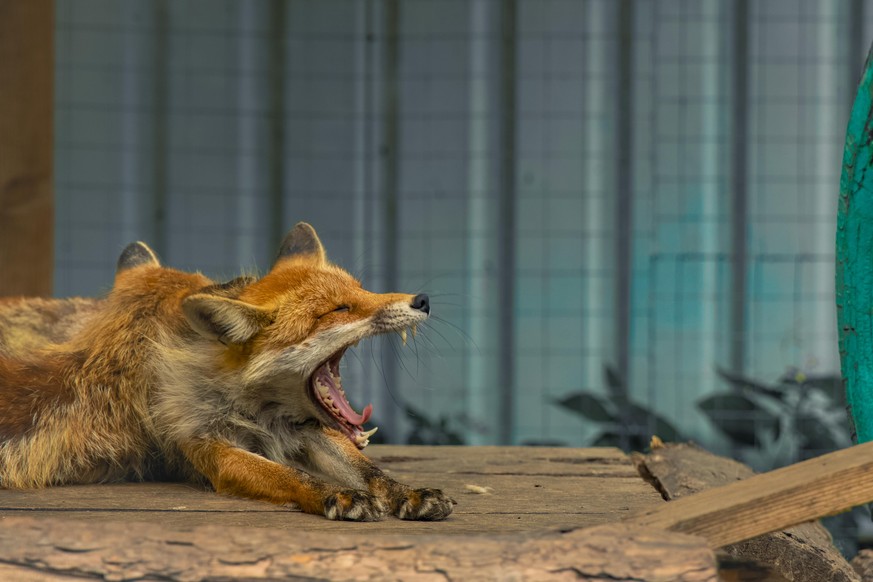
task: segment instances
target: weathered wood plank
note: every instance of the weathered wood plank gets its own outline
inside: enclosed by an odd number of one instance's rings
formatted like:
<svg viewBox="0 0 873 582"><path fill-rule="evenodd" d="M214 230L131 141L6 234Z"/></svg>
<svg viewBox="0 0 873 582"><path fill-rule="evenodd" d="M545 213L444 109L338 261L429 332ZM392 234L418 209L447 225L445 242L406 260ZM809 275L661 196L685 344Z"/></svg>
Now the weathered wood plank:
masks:
<svg viewBox="0 0 873 582"><path fill-rule="evenodd" d="M265 503L222 496L188 484L132 483L59 487L29 491L0 490L0 520L25 514L46 519L83 519L102 522L123 521L172 524L268 527L282 530L347 531L350 526L376 536L400 531L411 534L446 533L493 534L579 528L616 521L663 502L655 490L640 478L629 459L616 449L548 449L513 447L373 447L372 455L395 478L410 485L440 487L458 502L449 521L436 524L404 522L391 518L376 524L341 524ZM468 484L487 490L489 494L471 494Z"/></svg>
<svg viewBox="0 0 873 582"><path fill-rule="evenodd" d="M489 475L474 480L472 484L490 488L494 493L483 495L470 493L464 486L471 483L468 475L444 475L436 481L416 474L399 473L393 476L414 485L438 485L459 502L448 522L433 524L400 521L392 518L375 524L362 524L365 530L374 534L401 530L408 533L465 532L499 533L564 528L577 528L616 521L662 502L656 491L640 479L542 476L520 478L506 475ZM226 497L180 484L141 483L59 487L34 491L0 491L0 518L26 514L51 518L86 519L100 521L123 521L189 523L193 525L220 524L235 526L274 527L279 529L342 530L347 526L266 503Z"/></svg>
<svg viewBox="0 0 873 582"><path fill-rule="evenodd" d="M434 447L406 446L375 446L367 448L367 454L384 469L391 471L407 471L421 474L440 473L479 475L483 474L567 476L572 475L606 477L617 476L636 478L638 474L626 455L617 448L590 448L584 449L532 447L498 447L494 446L468 447L456 446Z"/></svg>
<svg viewBox="0 0 873 582"><path fill-rule="evenodd" d="M56 510L35 512L14 511L0 513L0 524L23 517L56 522L60 521L98 523L160 524L168 527L181 528L201 526L220 526L230 528L264 528L295 535L299 531L361 534L371 539L396 534L415 536L438 535L448 538L459 535L484 536L501 536L510 534L537 533L574 530L617 522L615 513L569 513L564 515L548 513L455 514L444 522L426 522L404 521L392 517L378 522L359 523L330 521L318 516L307 515L295 510L283 512L229 513L212 512L96 511L67 511ZM625 517L632 512L624 512Z"/></svg>
<svg viewBox="0 0 873 582"><path fill-rule="evenodd" d="M164 511L231 512L288 512L284 508L263 502L222 496L198 487L179 483L118 483L100 485L64 486L33 490L0 490L0 515L9 510L30 510L34 511L53 510L73 511L78 510L121 511L125 510Z"/></svg>
<svg viewBox="0 0 873 582"><path fill-rule="evenodd" d="M873 501L873 442L868 442L740 481L685 497L646 511L627 522L634 524L699 535L707 539L714 549L826 516L838 514L858 505Z"/></svg>
<svg viewBox="0 0 873 582"><path fill-rule="evenodd" d="M445 474L437 483L458 502L455 511L469 513L518 512L553 513L595 512L605 514L615 514L617 519L629 512L638 511L663 504L660 495L639 477L631 478L614 478L533 476L485 475L470 479L468 475L457 475ZM417 484L423 479L416 474L397 473L392 475L402 481ZM488 488L494 492L486 495L472 494L465 488L467 484Z"/></svg>
<svg viewBox="0 0 873 582"><path fill-rule="evenodd" d="M716 582L717 576L714 557L703 540L687 535L613 525L561 534L494 539L460 536L456 538L396 535L375 539L360 536L295 532L291 537L273 530L208 527L180 531L157 525L106 524L99 528L80 523L20 518L7 520L0 529L0 560L9 579L63 580L72 575L116 580L129 579L194 580L207 579L250 579L415 580L491 580L495 579L534 580L618 580L694 582Z"/></svg>

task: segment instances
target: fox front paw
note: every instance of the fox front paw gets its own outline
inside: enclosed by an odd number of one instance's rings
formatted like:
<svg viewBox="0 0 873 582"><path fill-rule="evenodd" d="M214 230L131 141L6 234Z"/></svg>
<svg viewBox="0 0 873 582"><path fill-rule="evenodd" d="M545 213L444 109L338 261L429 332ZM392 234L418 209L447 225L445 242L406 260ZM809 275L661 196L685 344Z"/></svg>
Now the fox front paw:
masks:
<svg viewBox="0 0 873 582"><path fill-rule="evenodd" d="M408 491L401 496L401 500L397 507L396 515L401 519L410 520L440 521L452 514L454 502L439 489L422 488Z"/></svg>
<svg viewBox="0 0 873 582"><path fill-rule="evenodd" d="M388 513L388 507L382 499L365 492L351 489L337 492L328 496L324 501L324 514L327 519L334 520L359 521L378 521L384 518Z"/></svg>

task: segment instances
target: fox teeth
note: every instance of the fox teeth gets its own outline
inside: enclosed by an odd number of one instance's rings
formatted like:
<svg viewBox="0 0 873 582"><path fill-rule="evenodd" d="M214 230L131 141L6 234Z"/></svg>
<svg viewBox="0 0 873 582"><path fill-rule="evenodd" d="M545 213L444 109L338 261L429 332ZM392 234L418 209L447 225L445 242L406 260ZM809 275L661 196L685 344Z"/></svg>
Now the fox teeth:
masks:
<svg viewBox="0 0 873 582"><path fill-rule="evenodd" d="M413 338L416 337L417 329L417 328L416 324L412 324L411 329Z"/></svg>
<svg viewBox="0 0 873 582"><path fill-rule="evenodd" d="M407 342L407 333L406 328L402 329L400 333L402 340L403 345L406 346Z"/></svg>
<svg viewBox="0 0 873 582"><path fill-rule="evenodd" d="M321 396L326 397L329 399L329 388L320 383L316 383L316 385Z"/></svg>
<svg viewBox="0 0 873 582"><path fill-rule="evenodd" d="M376 433L379 427L374 427L374 428L368 431L364 432L361 433L358 438L361 439L369 440L372 435Z"/></svg>

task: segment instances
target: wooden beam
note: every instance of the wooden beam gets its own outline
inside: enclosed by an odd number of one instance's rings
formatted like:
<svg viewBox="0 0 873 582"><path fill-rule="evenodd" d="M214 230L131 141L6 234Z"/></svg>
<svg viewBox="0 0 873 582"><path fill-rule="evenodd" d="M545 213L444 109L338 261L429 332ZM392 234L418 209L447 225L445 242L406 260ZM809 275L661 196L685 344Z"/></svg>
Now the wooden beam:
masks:
<svg viewBox="0 0 873 582"><path fill-rule="evenodd" d="M54 231L52 167L53 154L54 0L29 0L25 2L0 2L0 295L50 295L52 291Z"/></svg>
<svg viewBox="0 0 873 582"><path fill-rule="evenodd" d="M244 579L249 580L383 580L387 578L401 580L620 580L688 582L717 582L716 559L701 538L616 524L559 534L516 536L411 536L399 534L371 539L367 524L345 524L344 534L295 531L293 535L270 529L209 527L172 529L159 524L93 523L9 518L0 525L0 578L7 580L70 580L74 577L122 580L158 579L167 581Z"/></svg>
<svg viewBox="0 0 873 582"><path fill-rule="evenodd" d="M873 442L859 445L730 484L685 497L627 519L627 523L702 536L715 549L820 518L841 513L854 507L873 501Z"/></svg>

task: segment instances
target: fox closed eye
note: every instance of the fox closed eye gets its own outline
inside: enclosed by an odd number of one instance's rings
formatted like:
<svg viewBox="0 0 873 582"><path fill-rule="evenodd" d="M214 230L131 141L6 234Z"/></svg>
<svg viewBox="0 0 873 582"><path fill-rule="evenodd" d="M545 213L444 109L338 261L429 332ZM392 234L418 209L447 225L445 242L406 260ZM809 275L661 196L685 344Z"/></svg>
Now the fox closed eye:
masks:
<svg viewBox="0 0 873 582"><path fill-rule="evenodd" d="M324 313L318 317L320 318L333 313L344 313L350 311L350 306L346 305L340 305L328 312Z"/></svg>

